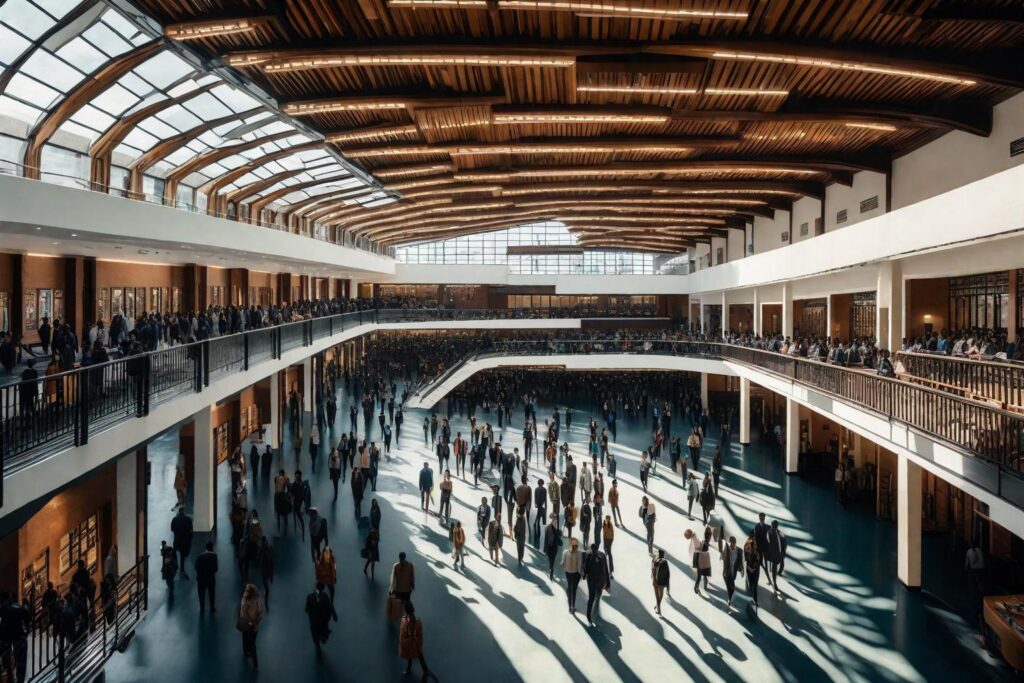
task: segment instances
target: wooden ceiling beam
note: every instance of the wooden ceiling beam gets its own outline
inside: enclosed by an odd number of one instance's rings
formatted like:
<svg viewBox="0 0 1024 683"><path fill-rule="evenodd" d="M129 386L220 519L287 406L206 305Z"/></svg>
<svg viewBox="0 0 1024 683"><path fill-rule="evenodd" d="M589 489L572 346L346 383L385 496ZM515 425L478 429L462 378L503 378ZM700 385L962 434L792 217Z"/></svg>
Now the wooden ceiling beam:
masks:
<svg viewBox="0 0 1024 683"><path fill-rule="evenodd" d="M608 192L640 192L649 191L658 196L670 196L676 194L702 196L711 192L718 192L723 196L738 195L754 195L788 197L799 195L809 196L821 200L824 196L824 186L821 182L798 181L768 181L746 180L714 181L663 181L646 179L641 181L614 181L598 183L565 182L505 184L503 195L514 193L528 193L537 194L574 191L602 194Z"/></svg>
<svg viewBox="0 0 1024 683"><path fill-rule="evenodd" d="M282 103L281 108L283 113L294 116L304 116L349 111L385 111L489 106L506 102L505 94L483 94L461 93L454 94L404 93L390 92L386 94L364 94L345 96L328 96Z"/></svg>
<svg viewBox="0 0 1024 683"><path fill-rule="evenodd" d="M207 194L209 210L223 213L220 203L228 201L227 197L218 195L219 190L256 169L270 162L304 151L319 149L323 149L323 143L317 141L291 146L263 156L248 163L231 170L213 179L199 190Z"/></svg>
<svg viewBox="0 0 1024 683"><path fill-rule="evenodd" d="M316 205L326 202L336 202L368 195L379 191L379 188L367 187L361 187L330 192L315 196L290 204L284 211L285 215L289 216L293 215L306 217L312 219L312 213Z"/></svg>
<svg viewBox="0 0 1024 683"><path fill-rule="evenodd" d="M341 180L353 178L351 174L344 176L334 176L314 179L294 184L274 191L260 197L250 202L250 220L252 220L252 215L257 213L270 204L279 199L292 193L313 187L327 184Z"/></svg>
<svg viewBox="0 0 1024 683"><path fill-rule="evenodd" d="M274 15L227 16L220 18L207 18L166 24L163 31L165 36L170 39L180 41L195 40L229 35L250 33L258 29L278 22L278 18L275 14Z"/></svg>
<svg viewBox="0 0 1024 683"><path fill-rule="evenodd" d="M1019 61L1010 65L1005 60L982 56L972 59L962 54L952 54L927 50L898 49L873 45L843 45L767 40L691 40L646 44L640 50L645 54L678 55L717 60L788 64L813 68L926 80L958 87L968 87L981 83L989 85L1018 89L1024 88L1024 72Z"/></svg>
<svg viewBox="0 0 1024 683"><path fill-rule="evenodd" d="M734 147L743 141L737 137L708 137L692 136L675 138L669 137L627 137L601 136L588 138L555 137L551 138L536 137L498 143L476 142L426 143L399 145L384 144L341 149L346 157L354 159L410 155L439 154L457 155L492 154L538 154L549 153L566 154L578 152L638 152L685 151L693 149L712 149Z"/></svg>
<svg viewBox="0 0 1024 683"><path fill-rule="evenodd" d="M399 125L387 124L332 131L326 134L325 141L332 144L343 145L347 143L358 142L375 138L392 138L413 135L419 135L419 130L417 124L403 124Z"/></svg>
<svg viewBox="0 0 1024 683"><path fill-rule="evenodd" d="M1024 23L1024 7L1016 6L972 5L950 5L946 6L930 7L920 14L910 12L888 11L883 10L882 15L917 20L924 23L941 24L953 23L976 24L1020 25Z"/></svg>
<svg viewBox="0 0 1024 683"><path fill-rule="evenodd" d="M703 75L709 61L702 58L651 55L621 54L612 56L577 57L575 69L577 76L604 74L676 74Z"/></svg>

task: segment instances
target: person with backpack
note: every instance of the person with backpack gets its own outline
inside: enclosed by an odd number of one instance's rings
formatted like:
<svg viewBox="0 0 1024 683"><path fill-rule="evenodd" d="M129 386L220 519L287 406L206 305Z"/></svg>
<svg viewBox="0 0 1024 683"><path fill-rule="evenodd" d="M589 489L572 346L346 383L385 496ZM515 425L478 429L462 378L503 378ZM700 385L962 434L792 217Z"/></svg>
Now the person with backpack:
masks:
<svg viewBox="0 0 1024 683"><path fill-rule="evenodd" d="M665 553L664 549L659 549L656 557L652 562L651 576L656 600L655 612L660 615L661 613L661 604L665 592L669 590L670 582L670 568L668 560L665 557Z"/></svg>
<svg viewBox="0 0 1024 683"><path fill-rule="evenodd" d="M311 557L315 563L320 554L321 544L326 546L328 542L328 532L326 520L320 515L316 507L309 508L309 531L311 546Z"/></svg>
<svg viewBox="0 0 1024 683"><path fill-rule="evenodd" d="M705 474L700 493L700 501L703 523L707 525L709 516L715 505L715 495L711 479L709 474Z"/></svg>

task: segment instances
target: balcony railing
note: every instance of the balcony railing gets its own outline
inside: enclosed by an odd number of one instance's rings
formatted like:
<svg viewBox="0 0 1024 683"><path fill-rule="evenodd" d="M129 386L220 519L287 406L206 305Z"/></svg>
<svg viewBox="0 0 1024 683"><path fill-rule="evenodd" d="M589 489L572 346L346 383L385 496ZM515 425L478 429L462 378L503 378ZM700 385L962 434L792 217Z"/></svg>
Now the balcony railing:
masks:
<svg viewBox="0 0 1024 683"><path fill-rule="evenodd" d="M93 681L115 651L123 651L148 608L148 557L144 557L117 581L116 587L108 597L98 593L83 614L64 613L59 602L52 609L38 604L42 596L27 596L25 606L33 615L24 638L14 643L0 645L0 679L16 681L23 670L24 680L34 683L72 683Z"/></svg>
<svg viewBox="0 0 1024 683"><path fill-rule="evenodd" d="M947 392L956 394L970 399L995 401L1010 411L1024 413L1024 363L1009 361L978 360L934 354L901 352L896 354L896 358L905 368L907 379Z"/></svg>

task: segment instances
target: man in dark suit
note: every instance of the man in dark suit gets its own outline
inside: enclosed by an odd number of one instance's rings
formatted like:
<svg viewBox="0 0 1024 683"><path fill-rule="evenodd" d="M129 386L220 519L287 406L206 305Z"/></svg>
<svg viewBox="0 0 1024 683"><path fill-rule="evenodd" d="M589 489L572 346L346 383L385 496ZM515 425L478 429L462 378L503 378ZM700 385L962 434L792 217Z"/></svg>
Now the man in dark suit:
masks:
<svg viewBox="0 0 1024 683"><path fill-rule="evenodd" d="M766 557L768 552L770 527L765 521L765 513L758 513L759 521L755 526L753 532L758 552L761 558L761 566L767 568L767 561ZM769 575L769 583L771 583L771 579Z"/></svg>
<svg viewBox="0 0 1024 683"><path fill-rule="evenodd" d="M186 515L184 507L182 506L178 508L178 513L172 520L171 525L171 529L173 536L173 545L174 549L179 555L179 564L182 574L187 580L186 562L190 554L193 537L193 520Z"/></svg>
<svg viewBox="0 0 1024 683"><path fill-rule="evenodd" d="M597 543L591 545L590 551L584 555L582 563L582 573L587 582L588 590L587 617L589 623L593 626L592 612L594 607L599 605L602 591L610 589L610 570L606 555L599 550Z"/></svg>
<svg viewBox="0 0 1024 683"><path fill-rule="evenodd" d="M338 618L330 597L326 594L322 583L316 583L316 590L307 596L305 610L309 620L310 631L318 654L321 650L321 645L326 643L331 631L329 627L329 622L332 617L336 623Z"/></svg>
<svg viewBox="0 0 1024 683"><path fill-rule="evenodd" d="M213 542L206 542L205 551L201 552L195 562L195 570L201 615L205 610L205 596L209 594L211 613L216 613L215 600L215 577L218 570L218 559L216 554L213 550Z"/></svg>

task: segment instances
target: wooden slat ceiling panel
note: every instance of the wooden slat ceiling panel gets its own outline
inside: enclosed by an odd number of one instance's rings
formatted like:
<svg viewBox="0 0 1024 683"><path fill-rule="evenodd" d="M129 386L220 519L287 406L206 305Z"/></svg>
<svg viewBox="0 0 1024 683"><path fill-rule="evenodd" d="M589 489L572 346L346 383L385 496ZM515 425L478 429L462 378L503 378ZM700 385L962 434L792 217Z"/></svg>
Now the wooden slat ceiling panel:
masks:
<svg viewBox="0 0 1024 683"><path fill-rule="evenodd" d="M303 117L327 135L379 126L405 128L336 143L339 150L406 146L401 154L357 156L353 162L372 172L389 169L394 173L379 176L385 185L404 185L411 205L436 197L428 182L441 175L463 198L470 183L452 179L452 174L480 169L493 174L509 168L519 171L511 181L480 180L483 195L502 196L492 187L597 185L630 188L689 183L723 193L751 182L811 182L801 191L819 193L823 183L849 180L850 171L839 167L803 178L781 172L729 171L561 176L530 175L529 168L604 166L618 164L713 163L717 160L770 161L885 157L914 148L953 128L983 135L991 125L991 105L1017 91L1008 84L1024 82L1024 7L1016 0L608 0L609 6L746 12L746 19L705 18L675 21L627 16L588 16L570 11L503 8L504 0L476 9L428 6L430 1L347 0L137 0L162 23L270 15L275 19L248 32L205 36L189 43L212 57L256 49L281 50L300 48L306 57L322 48L337 52L369 46L372 55L401 54L400 47L437 46L420 54L446 55L444 46L487 46L491 49L554 46L568 51L584 45L592 55L567 66L433 64L366 64L269 70L259 63L234 67L283 102L382 95L429 97L432 102L404 108L321 112ZM510 124L495 122L493 107L460 102L445 107L444 97L494 96L521 110L544 105L577 117L592 105L636 113L646 106L665 113L661 121L552 120ZM516 152L515 145L569 139L598 143L621 138L732 138L728 147L694 144L686 149L582 149L570 146ZM717 46L751 40L756 47L739 46L733 52L758 57L724 58L694 41L713 41ZM508 149L465 154L423 145L506 145ZM828 60L832 64L779 62L777 56L796 54ZM921 71L978 81L972 85L919 76ZM774 205L797 197L752 191L749 196L770 199ZM868 68L851 68L845 55L869 55ZM893 69L893 60L919 75L879 72L878 67ZM773 115L723 116L717 112L760 112ZM567 189L558 196L587 195L586 190ZM416 241L416 231L406 231L400 240ZM748 94L753 90L785 91L781 94ZM371 217L373 209L351 209ZM317 210L330 215L330 202Z"/></svg>

